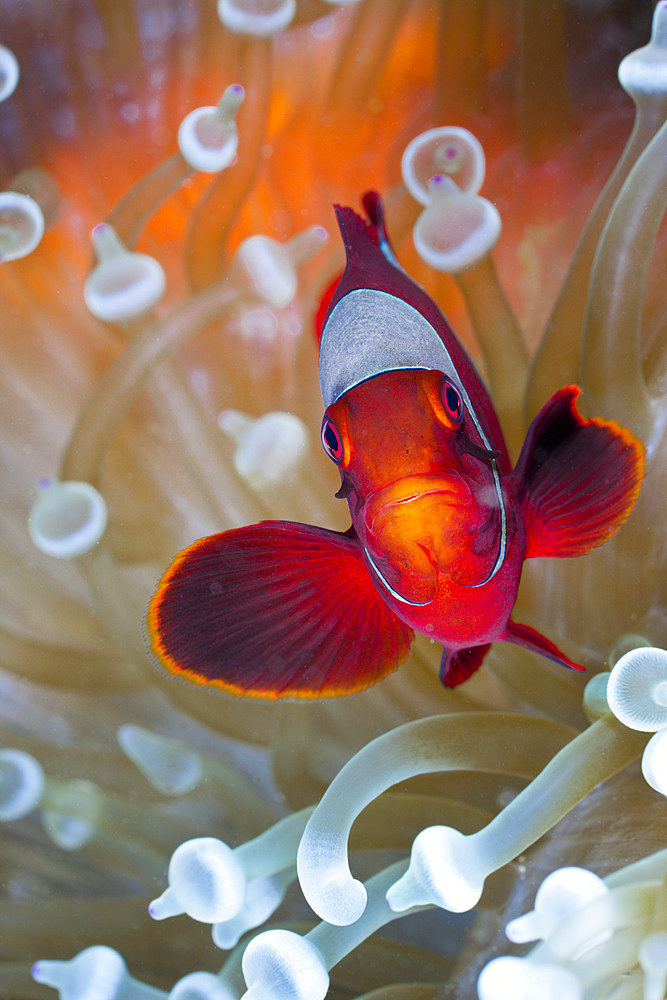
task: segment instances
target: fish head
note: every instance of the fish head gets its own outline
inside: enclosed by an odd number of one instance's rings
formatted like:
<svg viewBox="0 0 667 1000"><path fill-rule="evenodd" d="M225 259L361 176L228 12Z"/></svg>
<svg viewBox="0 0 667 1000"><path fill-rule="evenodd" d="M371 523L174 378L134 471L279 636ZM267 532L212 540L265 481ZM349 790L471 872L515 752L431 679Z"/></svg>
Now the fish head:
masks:
<svg viewBox="0 0 667 1000"><path fill-rule="evenodd" d="M497 557L499 536L502 529L502 513L494 471L495 453L485 448L466 406L462 389L446 374L436 370L407 369L384 372L354 386L326 409L322 425L322 445L339 469L342 484L337 496L346 498L357 535L372 574L393 597L411 604L427 604L434 599L440 575L466 586L477 586L491 574Z"/></svg>

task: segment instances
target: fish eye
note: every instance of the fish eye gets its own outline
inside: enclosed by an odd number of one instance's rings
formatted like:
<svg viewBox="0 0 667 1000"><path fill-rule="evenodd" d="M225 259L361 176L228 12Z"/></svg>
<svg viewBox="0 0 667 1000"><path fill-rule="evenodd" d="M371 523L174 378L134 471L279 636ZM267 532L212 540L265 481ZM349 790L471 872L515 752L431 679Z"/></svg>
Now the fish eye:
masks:
<svg viewBox="0 0 667 1000"><path fill-rule="evenodd" d="M463 403L460 393L448 379L444 377L441 387L441 397L447 414L452 421L457 424L461 423L463 416Z"/></svg>
<svg viewBox="0 0 667 1000"><path fill-rule="evenodd" d="M343 457L343 444L339 434L331 420L326 415L322 421L321 438L324 449L329 456L336 464L340 463Z"/></svg>

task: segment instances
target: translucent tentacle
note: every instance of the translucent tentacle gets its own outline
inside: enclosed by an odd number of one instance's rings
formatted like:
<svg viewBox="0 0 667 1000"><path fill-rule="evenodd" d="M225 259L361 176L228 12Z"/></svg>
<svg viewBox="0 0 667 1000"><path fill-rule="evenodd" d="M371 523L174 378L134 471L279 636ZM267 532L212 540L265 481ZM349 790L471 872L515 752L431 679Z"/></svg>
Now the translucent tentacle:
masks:
<svg viewBox="0 0 667 1000"><path fill-rule="evenodd" d="M659 71L660 61L664 59L664 36L667 13L663 5L658 4L655 11L652 38L649 44L626 57L619 69L619 79L636 104L636 115L633 129L619 160L587 220L578 243L565 280L546 326L540 346L533 362L526 397L526 414L528 422L541 407L546 399L561 386L578 381L580 376L580 350L590 275L598 243L610 211L635 162L664 122L667 111L667 93L663 73Z"/></svg>
<svg viewBox="0 0 667 1000"><path fill-rule="evenodd" d="M651 403L642 371L641 322L647 271L657 232L667 204L667 122L653 138L632 169L611 212L600 242L592 276L583 339L582 382L590 412L611 414L646 439L651 432Z"/></svg>

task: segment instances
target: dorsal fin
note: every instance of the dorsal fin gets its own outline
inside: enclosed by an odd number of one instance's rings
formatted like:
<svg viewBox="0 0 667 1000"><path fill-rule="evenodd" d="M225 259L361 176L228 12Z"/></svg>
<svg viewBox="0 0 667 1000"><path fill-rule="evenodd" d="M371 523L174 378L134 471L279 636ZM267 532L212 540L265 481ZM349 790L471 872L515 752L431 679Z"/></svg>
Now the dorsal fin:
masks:
<svg viewBox="0 0 667 1000"><path fill-rule="evenodd" d="M356 212L352 208L335 204L334 209L346 252L348 264L353 264L365 263L366 255L371 247L377 250L379 242L377 228L367 222Z"/></svg>

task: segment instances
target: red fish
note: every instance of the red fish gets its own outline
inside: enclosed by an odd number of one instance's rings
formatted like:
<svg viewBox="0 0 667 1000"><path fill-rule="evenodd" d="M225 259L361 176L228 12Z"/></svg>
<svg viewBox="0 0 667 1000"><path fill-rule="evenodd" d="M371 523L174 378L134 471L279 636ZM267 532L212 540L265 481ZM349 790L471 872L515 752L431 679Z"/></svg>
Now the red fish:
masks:
<svg viewBox="0 0 667 1000"><path fill-rule="evenodd" d="M434 302L399 266L386 235L380 198L372 191L363 198L370 225L349 208L336 207L348 263L326 311L320 345L320 379L325 408L321 442L342 476L337 495L348 502L353 525L344 533L291 522L267 521L201 539L178 555L162 579L147 612L152 648L167 670L197 683L207 683L232 693L268 698L308 698L345 694L368 687L395 669L407 657L414 629L444 644L440 678L448 688L462 683L479 667L491 643L499 640L524 646L568 667L583 670L540 633L510 619L525 558L582 555L611 537L632 511L643 476L643 445L616 423L583 419L576 409L578 386L563 387L549 400L531 424L516 466L512 469L497 416L479 374Z"/></svg>

